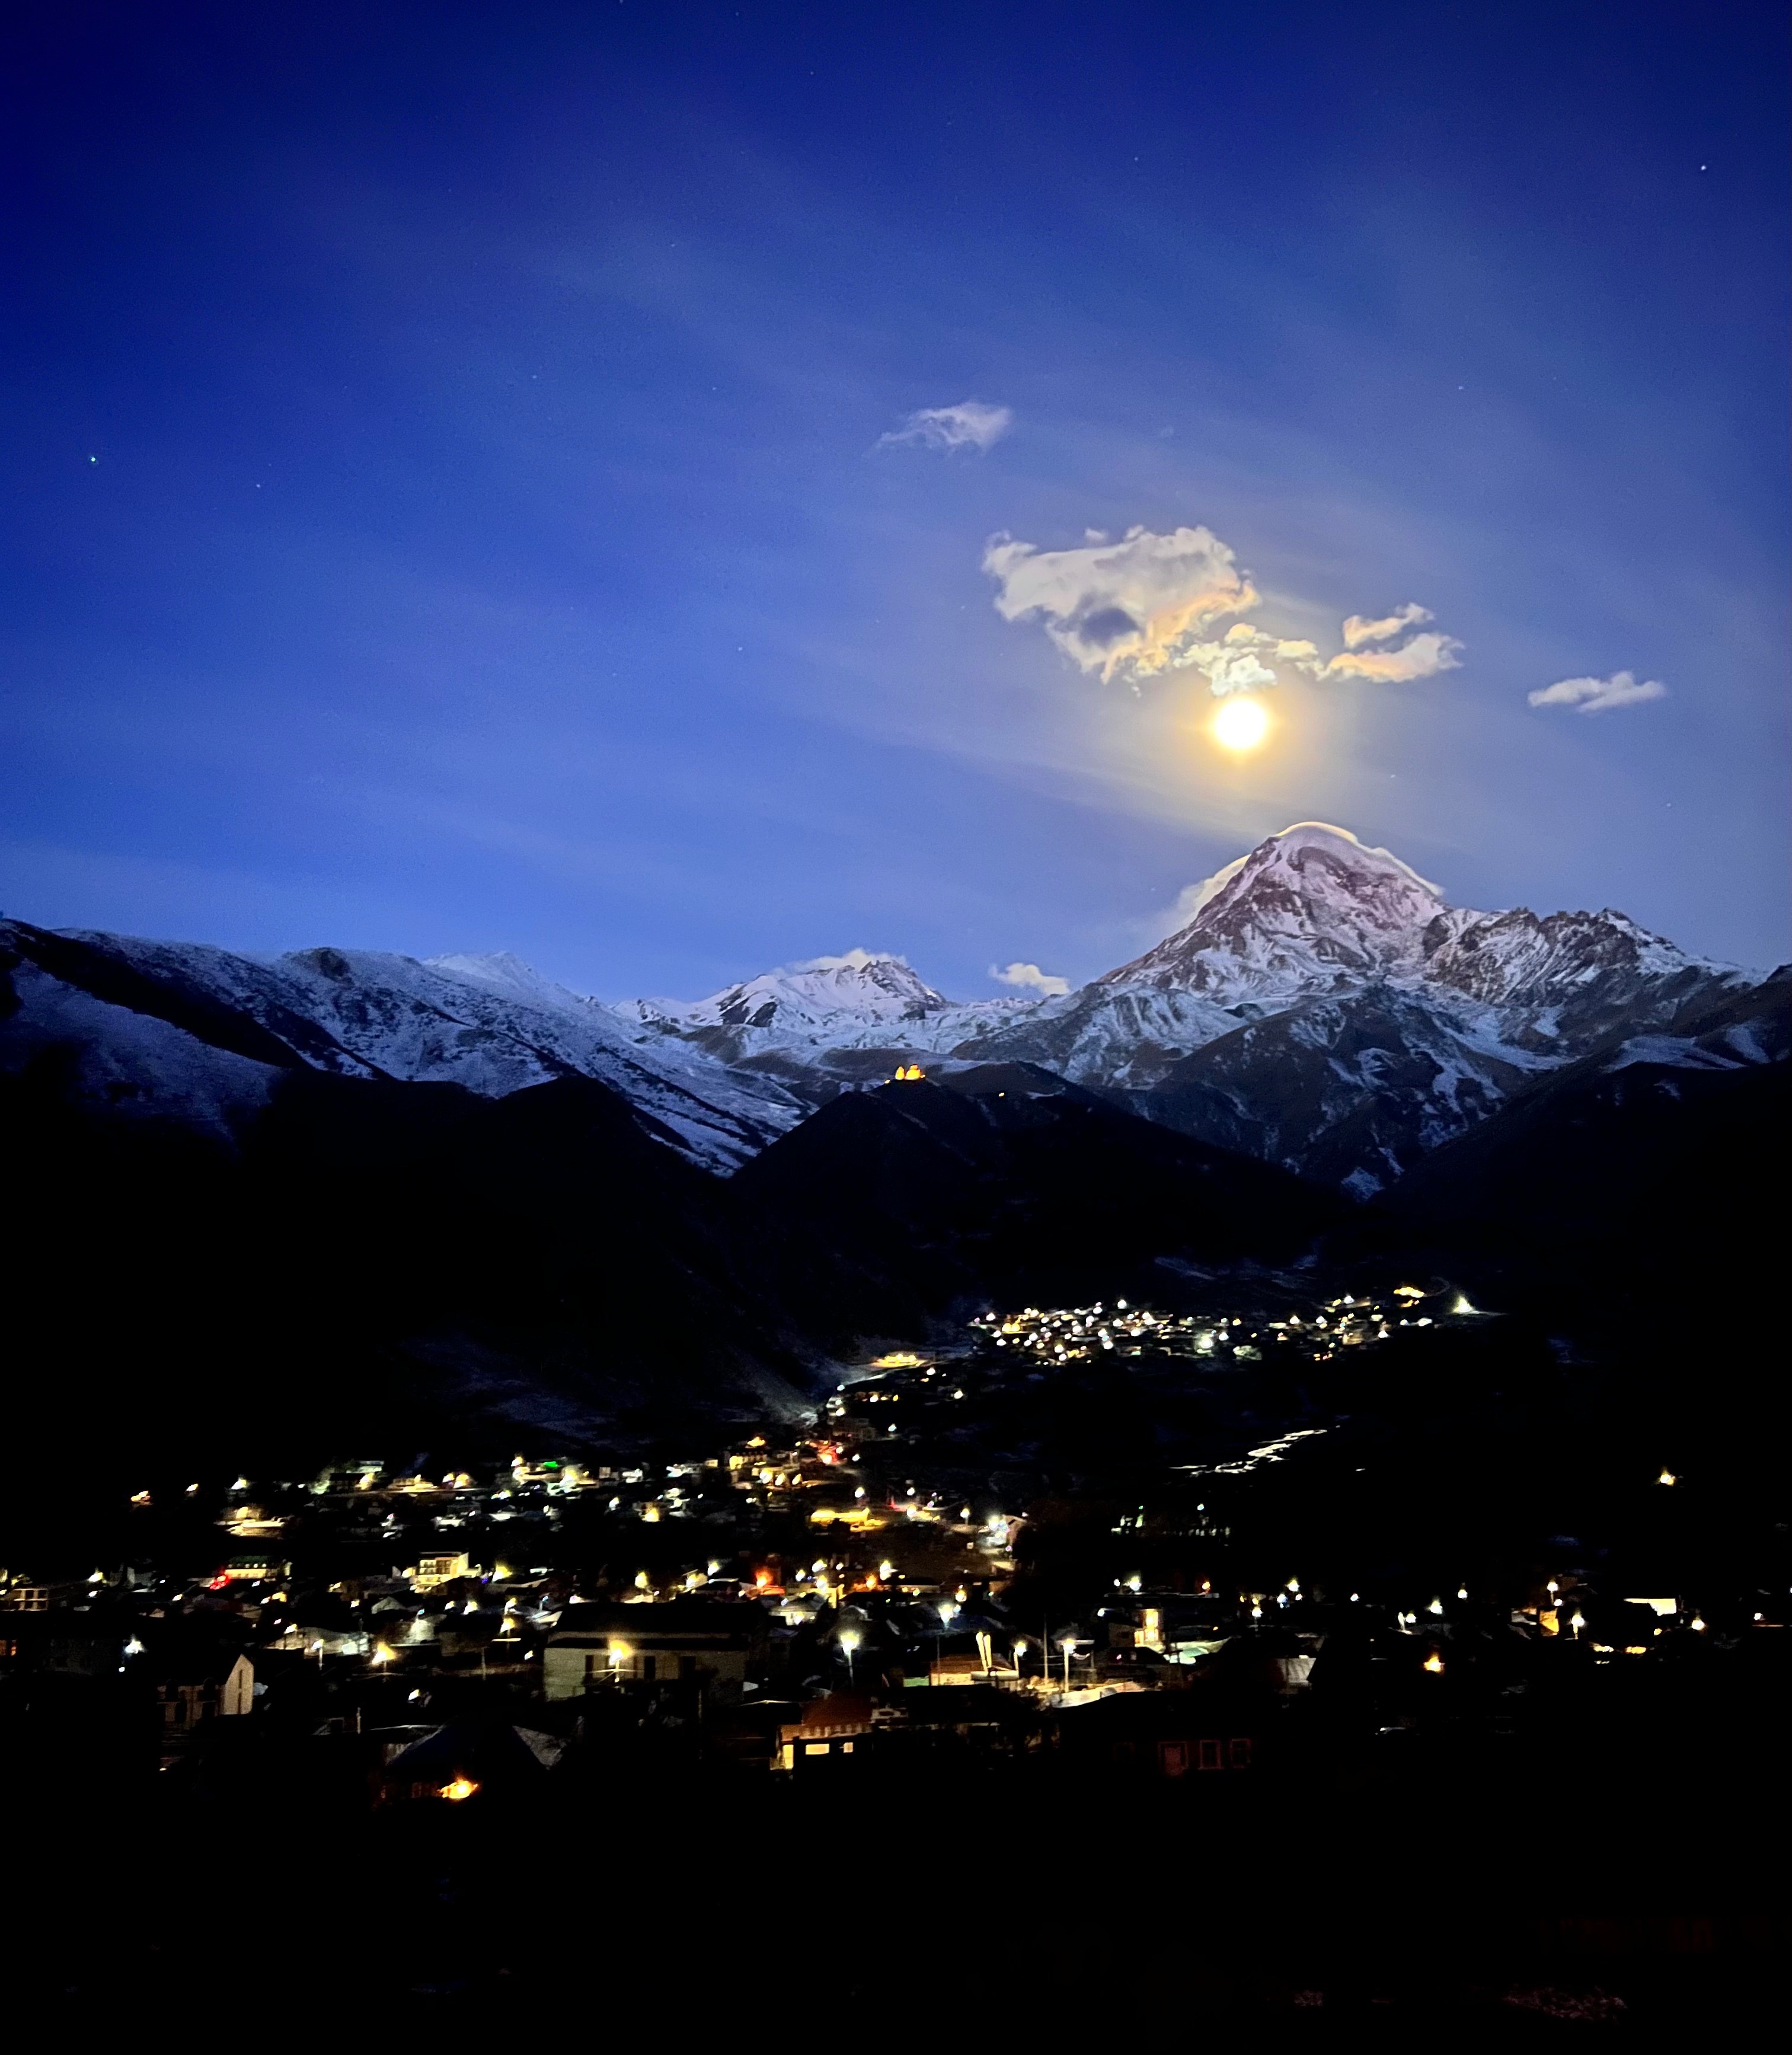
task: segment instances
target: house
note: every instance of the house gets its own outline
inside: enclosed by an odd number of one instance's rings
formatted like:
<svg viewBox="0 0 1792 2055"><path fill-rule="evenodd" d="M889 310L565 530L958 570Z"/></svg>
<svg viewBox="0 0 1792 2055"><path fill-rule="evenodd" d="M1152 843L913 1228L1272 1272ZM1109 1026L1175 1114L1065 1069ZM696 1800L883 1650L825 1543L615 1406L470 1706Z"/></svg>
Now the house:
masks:
<svg viewBox="0 0 1792 2055"><path fill-rule="evenodd" d="M545 1645L542 1658L545 1696L550 1700L569 1698L612 1686L695 1683L719 1701L737 1700L765 1651L770 1633L766 1615L757 1603L689 1599L653 1604L586 1604L568 1608Z"/></svg>
<svg viewBox="0 0 1792 2055"><path fill-rule="evenodd" d="M249 1655L225 1649L207 1659L166 1659L156 1664L152 1673L158 1716L164 1737L182 1737L215 1718L244 1716L254 1710L254 1668Z"/></svg>
<svg viewBox="0 0 1792 2055"><path fill-rule="evenodd" d="M870 1750L876 1711L869 1699L837 1694L804 1706L800 1720L781 1726L777 1765L783 1770L808 1773Z"/></svg>

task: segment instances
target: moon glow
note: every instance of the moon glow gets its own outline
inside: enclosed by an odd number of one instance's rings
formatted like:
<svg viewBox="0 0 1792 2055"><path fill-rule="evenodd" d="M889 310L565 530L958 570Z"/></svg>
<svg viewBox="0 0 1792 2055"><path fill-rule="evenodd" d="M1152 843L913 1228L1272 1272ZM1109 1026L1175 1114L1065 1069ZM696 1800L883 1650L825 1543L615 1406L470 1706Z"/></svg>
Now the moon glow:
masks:
<svg viewBox="0 0 1792 2055"><path fill-rule="evenodd" d="M1268 714L1258 700L1240 696L1230 696L1224 700L1211 721L1211 730L1215 740L1223 747L1235 753L1245 753L1258 747L1266 736L1270 724Z"/></svg>

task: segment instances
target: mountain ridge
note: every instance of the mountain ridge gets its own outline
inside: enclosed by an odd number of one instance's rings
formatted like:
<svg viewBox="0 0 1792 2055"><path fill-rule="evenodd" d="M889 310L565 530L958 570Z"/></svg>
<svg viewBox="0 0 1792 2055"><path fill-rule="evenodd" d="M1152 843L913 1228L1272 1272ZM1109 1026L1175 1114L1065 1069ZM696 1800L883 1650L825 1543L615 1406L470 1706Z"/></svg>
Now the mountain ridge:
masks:
<svg viewBox="0 0 1792 2055"><path fill-rule="evenodd" d="M30 985L0 1063L59 1041L79 1050L89 1095L142 1112L177 1102L222 1133L266 1097L273 1073L297 1065L349 1077L455 1083L489 1098L564 1077L594 1077L636 1105L654 1136L703 1168L731 1173L842 1091L876 1083L920 1056L935 1075L994 1062L1038 1065L1149 1120L1368 1197L1551 1072L1640 1036L1684 1041L1680 1024L1723 995L1746 995L1762 980L1680 949L1621 913L1459 909L1400 858L1323 822L1303 822L1271 836L1217 874L1184 925L1130 961L1062 996L953 1001L896 954L857 949L762 972L695 1002L598 1000L554 983L511 954L410 956L322 947L268 956L116 935L0 923ZM207 1064L180 1036L266 1071Z"/></svg>

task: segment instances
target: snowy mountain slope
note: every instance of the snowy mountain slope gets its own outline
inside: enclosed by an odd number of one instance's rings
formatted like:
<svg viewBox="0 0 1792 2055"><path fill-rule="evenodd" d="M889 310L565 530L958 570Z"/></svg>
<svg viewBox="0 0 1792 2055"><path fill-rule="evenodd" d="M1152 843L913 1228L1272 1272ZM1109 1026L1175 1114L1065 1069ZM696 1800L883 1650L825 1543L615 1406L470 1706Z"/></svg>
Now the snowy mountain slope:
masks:
<svg viewBox="0 0 1792 2055"><path fill-rule="evenodd" d="M730 1170L803 1117L809 1106L772 1079L732 1072L695 1047L675 1042L662 1050L636 1048L608 1009L541 979L513 957L447 959L432 965L399 955L316 949L266 959L208 947L93 933L54 937L15 923L15 945L83 989L117 988L125 1007L185 1026L203 1047L240 1049L277 1065L297 1063L342 1076L453 1083L485 1097L498 1097L560 1077L588 1076L609 1085L670 1134L691 1160L710 1169ZM103 1051L118 1039L119 1020L95 1016L91 1024L96 1048ZM193 1073L203 1060L187 1050L168 1075ZM40 1011L49 1006L47 992L33 988L32 1002Z"/></svg>
<svg viewBox="0 0 1792 2055"><path fill-rule="evenodd" d="M830 1055L849 1051L947 1051L987 1028L1030 1012L1038 1002L1016 997L959 1004L928 985L900 957L857 950L765 973L691 1004L629 1001L613 1010L631 1030L652 1043L686 1040L731 1065L765 1058L825 1066Z"/></svg>
<svg viewBox="0 0 1792 2055"><path fill-rule="evenodd" d="M1396 1180L1417 1158L1487 1118L1545 1067L1546 1060L1500 1039L1496 1023L1444 1007L1412 988L1385 982L1353 992L1310 998L1280 1013L1239 1026L1166 1066L1147 1089L1126 1095L1128 1105L1152 1118L1368 1196Z"/></svg>
<svg viewBox="0 0 1792 2055"><path fill-rule="evenodd" d="M8 932L0 926L0 1075L39 1077L58 1097L76 1106L125 1118L159 1118L217 1140L230 1141L264 1108L284 1067L203 1041L188 1028L93 993L51 973L7 945Z"/></svg>

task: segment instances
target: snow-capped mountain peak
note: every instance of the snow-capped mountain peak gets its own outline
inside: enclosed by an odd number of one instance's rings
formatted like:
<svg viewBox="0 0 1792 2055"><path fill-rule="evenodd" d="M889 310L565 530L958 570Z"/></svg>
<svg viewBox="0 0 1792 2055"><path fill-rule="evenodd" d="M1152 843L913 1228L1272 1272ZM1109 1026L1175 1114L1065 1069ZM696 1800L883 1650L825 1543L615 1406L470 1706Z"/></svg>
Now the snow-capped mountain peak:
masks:
<svg viewBox="0 0 1792 2055"><path fill-rule="evenodd" d="M819 957L755 976L693 1004L683 1016L690 1026L764 1028L800 1033L840 1024L916 1021L947 1008L951 1003L924 981L900 956L854 949L841 956Z"/></svg>
<svg viewBox="0 0 1792 2055"><path fill-rule="evenodd" d="M1105 975L1100 984L1152 987L1225 998L1272 988L1289 1000L1420 964L1427 929L1447 908L1439 889L1391 853L1362 843L1347 830L1317 822L1302 822L1272 836L1224 871L1187 925L1136 960Z"/></svg>

